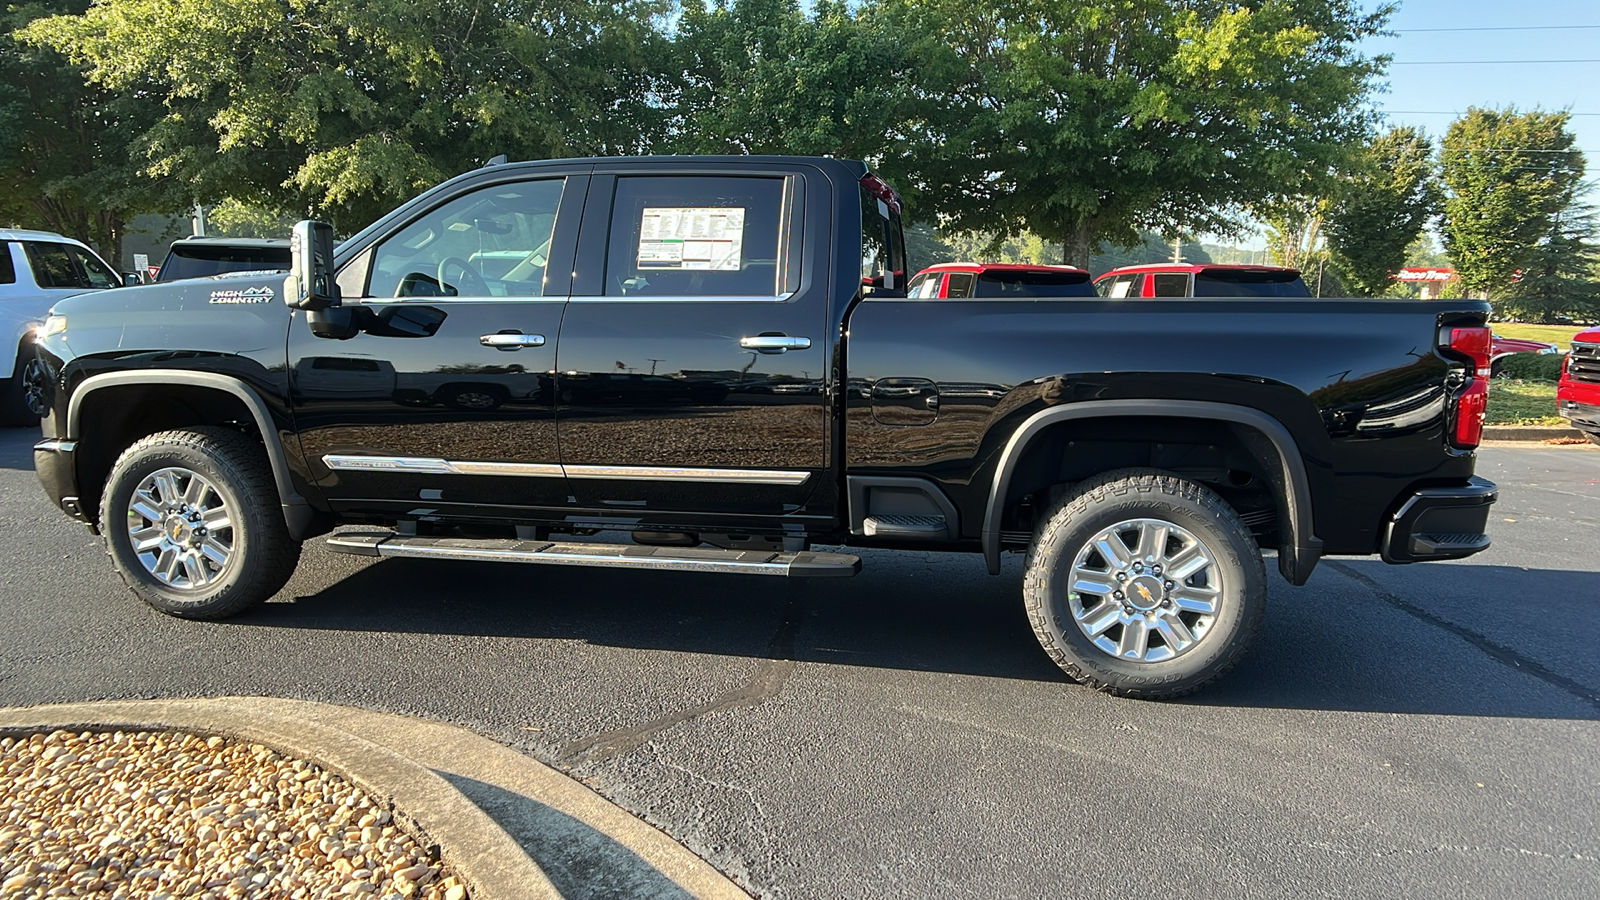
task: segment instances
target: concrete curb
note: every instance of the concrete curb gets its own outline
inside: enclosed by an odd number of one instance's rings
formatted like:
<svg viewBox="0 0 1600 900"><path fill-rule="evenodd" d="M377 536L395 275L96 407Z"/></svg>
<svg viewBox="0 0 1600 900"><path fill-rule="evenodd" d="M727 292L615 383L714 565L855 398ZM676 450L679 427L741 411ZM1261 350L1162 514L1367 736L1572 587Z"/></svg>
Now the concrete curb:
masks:
<svg viewBox="0 0 1600 900"><path fill-rule="evenodd" d="M1485 426L1483 430L1483 441L1536 442L1561 438L1584 439L1584 434L1577 429L1567 426Z"/></svg>
<svg viewBox="0 0 1600 900"><path fill-rule="evenodd" d="M749 900L749 895L711 866L662 833L569 778L508 747L456 726L329 704L256 697L206 699L114 701L0 709L0 731L14 733L38 731L173 730L248 740L327 767L388 806L424 847L433 847L466 883L475 900L529 900L610 896Z"/></svg>

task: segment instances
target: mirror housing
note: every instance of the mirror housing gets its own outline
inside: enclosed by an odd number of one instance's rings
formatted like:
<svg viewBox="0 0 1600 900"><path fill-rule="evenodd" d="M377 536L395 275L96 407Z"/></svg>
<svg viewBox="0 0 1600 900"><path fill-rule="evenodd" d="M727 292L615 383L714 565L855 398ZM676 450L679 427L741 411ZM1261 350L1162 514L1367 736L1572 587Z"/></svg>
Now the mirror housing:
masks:
<svg viewBox="0 0 1600 900"><path fill-rule="evenodd" d="M130 272L121 273L122 286L127 287L138 286L144 283L142 278L138 273Z"/></svg>
<svg viewBox="0 0 1600 900"><path fill-rule="evenodd" d="M294 308L315 311L339 306L341 301L339 289L334 279L333 263L334 255L333 226L327 223L303 219L294 226L291 236L291 271L285 283L285 303Z"/></svg>

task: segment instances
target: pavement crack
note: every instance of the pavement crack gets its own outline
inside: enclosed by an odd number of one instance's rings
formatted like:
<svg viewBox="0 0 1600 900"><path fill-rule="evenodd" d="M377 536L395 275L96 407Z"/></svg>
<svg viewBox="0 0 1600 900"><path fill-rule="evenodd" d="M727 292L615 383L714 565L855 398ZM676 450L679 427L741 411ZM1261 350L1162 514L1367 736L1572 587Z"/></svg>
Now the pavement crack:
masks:
<svg viewBox="0 0 1600 900"><path fill-rule="evenodd" d="M1575 697L1600 710L1600 692L1582 683L1554 671L1513 649L1494 642L1485 636L1441 617L1383 588L1376 580L1343 562L1325 559L1323 564L1367 587L1380 599L1399 610L1415 618L1456 635L1496 661L1523 674L1532 676Z"/></svg>
<svg viewBox="0 0 1600 900"><path fill-rule="evenodd" d="M783 621L769 643L766 658L762 660L749 680L743 685L696 706L662 715L637 725L578 739L567 744L557 760L559 765L570 768L604 761L635 749L662 731L702 716L727 710L758 705L779 694L797 665L793 659L796 636L805 614L802 590L791 590Z"/></svg>

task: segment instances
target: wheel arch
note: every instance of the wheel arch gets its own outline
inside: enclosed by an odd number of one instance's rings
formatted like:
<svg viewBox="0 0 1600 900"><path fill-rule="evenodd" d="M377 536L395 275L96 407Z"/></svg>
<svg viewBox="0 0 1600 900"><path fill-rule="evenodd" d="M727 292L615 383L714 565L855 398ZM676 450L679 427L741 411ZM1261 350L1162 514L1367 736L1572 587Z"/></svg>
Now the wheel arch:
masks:
<svg viewBox="0 0 1600 900"><path fill-rule="evenodd" d="M298 540L316 533L319 515L294 486L289 461L269 408L259 394L238 378L213 372L165 370L100 373L85 379L72 391L67 410L64 441L75 443L80 485L86 496L93 489L97 506L99 486L91 476L88 484L80 477L84 466L106 469L130 442L117 441L117 448L104 448L98 457L89 455L82 437L85 415L108 402L126 401L141 403L155 399L155 389L179 388L185 396L172 399L192 410L203 404L211 414L193 422L175 421L171 427L219 423L210 419L242 411L253 423L267 457L289 532Z"/></svg>
<svg viewBox="0 0 1600 900"><path fill-rule="evenodd" d="M1281 422L1261 411L1236 405L1204 401L1142 399L1089 401L1044 409L1025 420L1009 439L1001 453L990 488L981 537L982 548L990 574L999 574L1002 543L1002 522L1008 505L1016 499L1010 495L1013 479L1031 447L1055 426L1095 419L1173 418L1218 421L1237 425L1262 439L1255 442L1275 456L1276 471L1271 473L1280 523L1279 568L1285 578L1295 585L1304 584L1321 555L1322 542L1315 537L1311 490L1304 460L1293 437Z"/></svg>

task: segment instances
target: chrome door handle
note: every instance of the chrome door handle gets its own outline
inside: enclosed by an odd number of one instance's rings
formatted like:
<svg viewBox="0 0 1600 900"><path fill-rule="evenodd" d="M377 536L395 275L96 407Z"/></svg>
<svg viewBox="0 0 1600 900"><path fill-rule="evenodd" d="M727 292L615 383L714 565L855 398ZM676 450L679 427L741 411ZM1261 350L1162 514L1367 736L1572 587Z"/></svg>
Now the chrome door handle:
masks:
<svg viewBox="0 0 1600 900"><path fill-rule="evenodd" d="M542 335L531 335L518 332L501 332L503 333L488 334L480 336L480 344L502 350L516 350L526 347L539 347L545 344L547 339Z"/></svg>
<svg viewBox="0 0 1600 900"><path fill-rule="evenodd" d="M792 337L784 335L764 335L749 337L740 337L740 348L769 353L781 353L790 350L801 350L810 349L812 341L807 337Z"/></svg>

